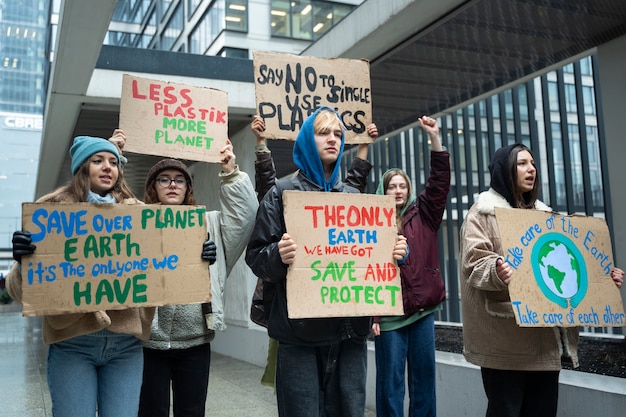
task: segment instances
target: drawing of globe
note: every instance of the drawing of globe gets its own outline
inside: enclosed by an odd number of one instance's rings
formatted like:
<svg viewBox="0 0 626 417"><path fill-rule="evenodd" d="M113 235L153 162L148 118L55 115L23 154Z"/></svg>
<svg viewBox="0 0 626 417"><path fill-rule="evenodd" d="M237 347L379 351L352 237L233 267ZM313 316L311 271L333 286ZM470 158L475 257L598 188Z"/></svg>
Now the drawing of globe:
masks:
<svg viewBox="0 0 626 417"><path fill-rule="evenodd" d="M557 297L568 299L577 294L580 289L581 281L581 274L579 265L574 254L566 245L559 241L555 240L547 240L539 249L538 257L539 269L542 279L548 289Z"/></svg>

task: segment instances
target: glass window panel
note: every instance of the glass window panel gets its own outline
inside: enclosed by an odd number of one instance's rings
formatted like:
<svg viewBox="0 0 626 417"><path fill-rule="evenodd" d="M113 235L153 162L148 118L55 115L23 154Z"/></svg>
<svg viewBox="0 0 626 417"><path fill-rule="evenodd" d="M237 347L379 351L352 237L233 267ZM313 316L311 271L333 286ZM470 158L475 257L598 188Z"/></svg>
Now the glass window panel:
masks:
<svg viewBox="0 0 626 417"><path fill-rule="evenodd" d="M210 27L211 25L210 16L208 12L200 19L190 36L188 41L189 45L189 53L198 54L203 55L209 47L210 41Z"/></svg>
<svg viewBox="0 0 626 417"><path fill-rule="evenodd" d="M313 35L314 39L318 39L333 26L333 8L331 3L314 3L314 7L313 12L314 16L313 21Z"/></svg>
<svg viewBox="0 0 626 417"><path fill-rule="evenodd" d="M592 61L591 57L585 57L587 58L583 58L580 62L581 72L582 75L586 75L590 76L593 75L592 65Z"/></svg>
<svg viewBox="0 0 626 417"><path fill-rule="evenodd" d="M236 31L247 32L248 28L248 0L226 0L225 25L226 29Z"/></svg>
<svg viewBox="0 0 626 417"><path fill-rule="evenodd" d="M594 115L596 114L596 108L595 101L594 88L589 86L583 86L582 89L583 96L584 112L585 114Z"/></svg>
<svg viewBox="0 0 626 417"><path fill-rule="evenodd" d="M571 84L567 84L563 87L565 87L565 91L566 111L569 113L576 113L577 111L576 96L576 92L575 85Z"/></svg>
<svg viewBox="0 0 626 417"><path fill-rule="evenodd" d="M290 4L291 8L292 30L292 37L299 39L309 40L313 40L313 17L311 1L291 1Z"/></svg>
<svg viewBox="0 0 626 417"><path fill-rule="evenodd" d="M182 31L184 22L183 12L183 8L181 3L179 3L169 22L167 24L162 34L161 48L163 50L170 51L172 47L176 40L180 35Z"/></svg>
<svg viewBox="0 0 626 417"><path fill-rule="evenodd" d="M291 34L290 6L289 1L283 0L272 0L271 11L270 10L271 18L271 32L272 36L284 36L289 37Z"/></svg>
<svg viewBox="0 0 626 417"><path fill-rule="evenodd" d="M557 82L548 82L548 95L549 101L550 111L557 112L559 111L558 86L557 88Z"/></svg>

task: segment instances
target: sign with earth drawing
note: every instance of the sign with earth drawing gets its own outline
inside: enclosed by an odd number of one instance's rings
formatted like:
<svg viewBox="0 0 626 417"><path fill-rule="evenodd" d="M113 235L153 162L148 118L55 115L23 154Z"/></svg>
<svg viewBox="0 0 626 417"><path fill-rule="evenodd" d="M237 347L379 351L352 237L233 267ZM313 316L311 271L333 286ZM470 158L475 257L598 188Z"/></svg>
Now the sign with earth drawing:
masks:
<svg viewBox="0 0 626 417"><path fill-rule="evenodd" d="M557 213L531 210L496 208L496 217L502 240L505 261L514 269L509 289L517 324L522 327L546 327L550 326L569 327L579 326L600 327L621 327L626 324L623 304L620 292L610 276L610 272L614 266L610 236L605 220L600 218L580 216L564 216Z"/></svg>

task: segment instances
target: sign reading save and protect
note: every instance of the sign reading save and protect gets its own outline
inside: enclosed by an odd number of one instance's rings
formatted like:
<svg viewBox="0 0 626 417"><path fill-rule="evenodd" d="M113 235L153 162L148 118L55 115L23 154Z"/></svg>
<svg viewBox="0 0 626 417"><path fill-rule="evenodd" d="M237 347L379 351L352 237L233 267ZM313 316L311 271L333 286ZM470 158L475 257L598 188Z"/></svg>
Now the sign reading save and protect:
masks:
<svg viewBox="0 0 626 417"><path fill-rule="evenodd" d="M297 134L305 119L321 106L327 106L337 110L346 128L346 143L368 143L372 142L366 131L367 127L372 121L372 99L370 81L369 62L362 60L309 57L280 53L258 52L254 53L254 70L257 113L264 119L266 128L264 134L266 138L295 140Z"/></svg>
<svg viewBox="0 0 626 417"><path fill-rule="evenodd" d="M26 203L22 206L23 230L31 231L33 244L37 247L35 254L22 258L23 315L29 316L117 309L210 301L211 297L208 263L201 258L202 243L207 239L206 229L205 208L201 206L136 205L80 203L76 204Z"/></svg>
<svg viewBox="0 0 626 417"><path fill-rule="evenodd" d="M599 218L579 216L564 216L554 213L532 210L496 208L496 217L505 253L505 260L514 270L509 289L517 324L524 327L561 326L565 327L578 326L603 327L608 326L623 327L626 323L620 292L609 275L614 265L609 232L605 221Z"/></svg>
<svg viewBox="0 0 626 417"><path fill-rule="evenodd" d="M399 269L392 255L397 236L395 202L393 196L383 196L359 194L308 192L286 190L283 194L285 223L287 232L298 245L297 255L287 274L287 292L288 314L291 318L403 315L403 307Z"/></svg>
<svg viewBox="0 0 626 417"><path fill-rule="evenodd" d="M219 151L226 145L228 137L228 102L227 93L216 89L206 88L142 78L124 74L120 108L120 120L119 125L128 139L123 150L143 154L164 156L197 161L220 162L221 158Z"/></svg>

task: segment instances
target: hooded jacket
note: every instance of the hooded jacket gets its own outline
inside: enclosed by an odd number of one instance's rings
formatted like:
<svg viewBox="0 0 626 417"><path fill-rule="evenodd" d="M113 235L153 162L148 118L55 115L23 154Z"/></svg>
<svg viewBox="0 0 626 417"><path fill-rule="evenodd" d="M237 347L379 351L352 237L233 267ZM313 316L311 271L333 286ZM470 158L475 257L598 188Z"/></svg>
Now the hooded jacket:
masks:
<svg viewBox="0 0 626 417"><path fill-rule="evenodd" d="M417 197L411 195L401 213L402 221L401 233L407 238L407 243L410 250L406 259L399 265L400 269L403 303L405 315L398 317L381 317L376 319L381 325L383 331L396 329L417 320L437 308L445 297L445 290L440 265L437 234L441 225L450 187L450 155L448 151L431 152L431 167L429 177L425 187ZM376 193L382 195L384 191L383 181L380 181ZM406 317L419 313L408 321Z"/></svg>
<svg viewBox="0 0 626 417"><path fill-rule="evenodd" d="M511 186L506 181L512 175L506 170L508 157L514 145L499 149L494 156L494 161L490 165L492 188L480 194L477 201L469 210L460 231L460 270L464 347L464 356L469 362L482 367L505 370L536 371L557 371L561 369L561 356L570 356L574 367L578 366L577 348L578 342L578 328L540 327L530 328L517 326L507 285L502 282L496 273L496 262L504 253L495 215L495 207L512 208ZM537 199L534 206L535 210L552 211L547 205ZM503 190L504 195L496 190Z"/></svg>
<svg viewBox="0 0 626 417"><path fill-rule="evenodd" d="M143 340L148 339L150 332L150 326L154 313L154 307L144 307L140 308L132 308L121 310L105 310L83 313L73 313L43 316L43 339L45 344L51 344L79 336L106 329L112 332L132 335ZM12 298L20 303L22 299L22 279L20 263L15 262L7 277L7 289ZM77 203L77 201L62 200L60 196L64 188L62 187L40 198L37 202ZM143 204L137 199L126 199L119 204Z"/></svg>
<svg viewBox="0 0 626 417"><path fill-rule="evenodd" d="M254 230L248 244L246 255L246 261L256 276L267 282L271 282L275 291L269 311L268 324L268 335L282 343L306 346L327 345L349 338L364 342L369 334L371 321L370 317L352 318L294 319L288 319L286 292L286 279L288 266L282 263L278 249L278 242L286 231L282 201L282 190L287 189L294 189L302 191L317 191L358 193L358 190L345 184L339 180L339 163L343 151L345 138L342 134L340 151L330 179L326 180L314 137L314 120L322 107L305 120L294 144L293 157L299 170L293 177L278 181L265 195L259 206Z"/></svg>
<svg viewBox="0 0 626 417"><path fill-rule="evenodd" d="M150 339L144 343L144 347L161 350L189 348L210 342L214 339L216 330L225 330L224 313L224 289L226 279L244 250L254 224L253 213L257 210L258 204L252 184L248 175L237 168L230 173L219 173L222 183L219 193L220 209L207 212L207 227L211 238L218 248L216 262L210 266L212 321L211 327L208 328L201 304L174 305L158 307L152 325Z"/></svg>

